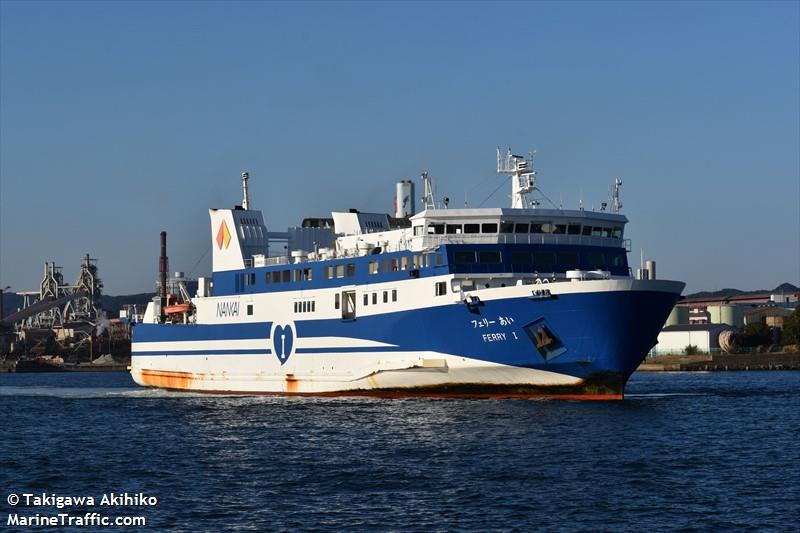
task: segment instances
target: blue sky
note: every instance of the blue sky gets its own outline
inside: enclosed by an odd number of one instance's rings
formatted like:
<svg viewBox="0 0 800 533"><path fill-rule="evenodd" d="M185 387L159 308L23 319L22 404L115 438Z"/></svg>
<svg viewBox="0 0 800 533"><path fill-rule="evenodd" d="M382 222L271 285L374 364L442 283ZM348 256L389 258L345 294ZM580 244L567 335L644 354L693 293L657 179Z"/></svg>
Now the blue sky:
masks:
<svg viewBox="0 0 800 533"><path fill-rule="evenodd" d="M280 231L302 219L352 207L377 211L391 211L394 182L428 169L441 193L477 206L501 183L494 171L496 145L538 151L539 186L555 201L575 209L581 192L588 207L604 200L613 178L623 179L622 197L636 264L641 248L659 263L659 276L687 281L689 290L772 288L785 280L800 285L800 12L797 1L773 2L358 3L190 2L22 2L0 1L0 285L23 291L38 286L44 261L55 260L72 280L84 252L96 256L109 295L152 290L157 271L158 232L169 231L171 269L202 275L210 270L208 207L226 207L240 201L239 172L250 171L252 204L263 210L270 230ZM505 187L485 205L506 206L508 192Z"/></svg>

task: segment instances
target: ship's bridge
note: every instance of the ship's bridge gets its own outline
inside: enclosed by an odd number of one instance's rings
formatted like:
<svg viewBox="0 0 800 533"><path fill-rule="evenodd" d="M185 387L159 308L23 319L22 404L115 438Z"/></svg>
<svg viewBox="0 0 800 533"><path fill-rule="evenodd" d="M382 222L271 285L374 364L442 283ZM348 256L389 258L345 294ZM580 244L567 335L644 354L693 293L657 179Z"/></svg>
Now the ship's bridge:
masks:
<svg viewBox="0 0 800 533"><path fill-rule="evenodd" d="M472 208L468 209L430 209L411 217L413 249L429 248L444 244L560 244L612 247L626 247L627 242L624 238L624 227L628 220L625 216L611 213L577 210L539 209Z"/></svg>

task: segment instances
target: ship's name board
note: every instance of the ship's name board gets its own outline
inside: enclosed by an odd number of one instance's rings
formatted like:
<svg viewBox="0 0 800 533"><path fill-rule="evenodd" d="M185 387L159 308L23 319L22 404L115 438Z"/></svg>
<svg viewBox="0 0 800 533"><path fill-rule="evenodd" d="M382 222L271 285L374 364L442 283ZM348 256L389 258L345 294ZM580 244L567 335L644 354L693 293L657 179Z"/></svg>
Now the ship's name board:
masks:
<svg viewBox="0 0 800 533"><path fill-rule="evenodd" d="M228 317L235 317L239 316L239 301L224 301L217 303L216 316L221 318Z"/></svg>

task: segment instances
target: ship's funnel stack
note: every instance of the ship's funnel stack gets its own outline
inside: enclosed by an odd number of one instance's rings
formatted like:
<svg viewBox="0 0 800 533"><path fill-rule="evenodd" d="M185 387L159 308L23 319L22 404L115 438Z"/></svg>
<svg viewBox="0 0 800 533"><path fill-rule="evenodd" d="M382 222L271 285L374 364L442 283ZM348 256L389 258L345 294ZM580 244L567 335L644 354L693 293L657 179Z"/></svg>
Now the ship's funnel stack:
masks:
<svg viewBox="0 0 800 533"><path fill-rule="evenodd" d="M163 230L160 234L160 246L159 269L160 296L161 300L161 320L163 321L165 317L164 310L167 304L167 272L168 268L167 245L167 233Z"/></svg>
<svg viewBox="0 0 800 533"><path fill-rule="evenodd" d="M411 216L415 214L414 182L408 180L398 181L396 185L395 208L395 218L402 218Z"/></svg>
<svg viewBox="0 0 800 533"><path fill-rule="evenodd" d="M249 209L249 192L248 187L249 173L241 172L243 198L241 206L237 205L234 209L213 209L209 210L211 222L211 237L213 254L212 259L212 268L214 272L234 270L253 267L255 263L254 256L268 257L268 236L261 211Z"/></svg>

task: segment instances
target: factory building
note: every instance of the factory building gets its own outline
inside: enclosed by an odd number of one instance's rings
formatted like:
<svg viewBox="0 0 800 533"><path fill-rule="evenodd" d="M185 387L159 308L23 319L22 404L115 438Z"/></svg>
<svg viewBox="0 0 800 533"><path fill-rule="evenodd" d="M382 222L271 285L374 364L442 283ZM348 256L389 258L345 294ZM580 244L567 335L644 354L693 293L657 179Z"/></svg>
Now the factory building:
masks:
<svg viewBox="0 0 800 533"><path fill-rule="evenodd" d="M763 323L767 326L773 328L783 329L785 321L792 315L793 310L782 307L769 307L765 306L751 309L744 311L744 325Z"/></svg>
<svg viewBox="0 0 800 533"><path fill-rule="evenodd" d="M689 345L696 346L698 353L713 353L721 351L719 339L722 332L727 331L737 331L734 327L724 324L689 324L684 325L674 325L665 327L658 335L657 345L651 351L650 355L671 354L683 354Z"/></svg>

